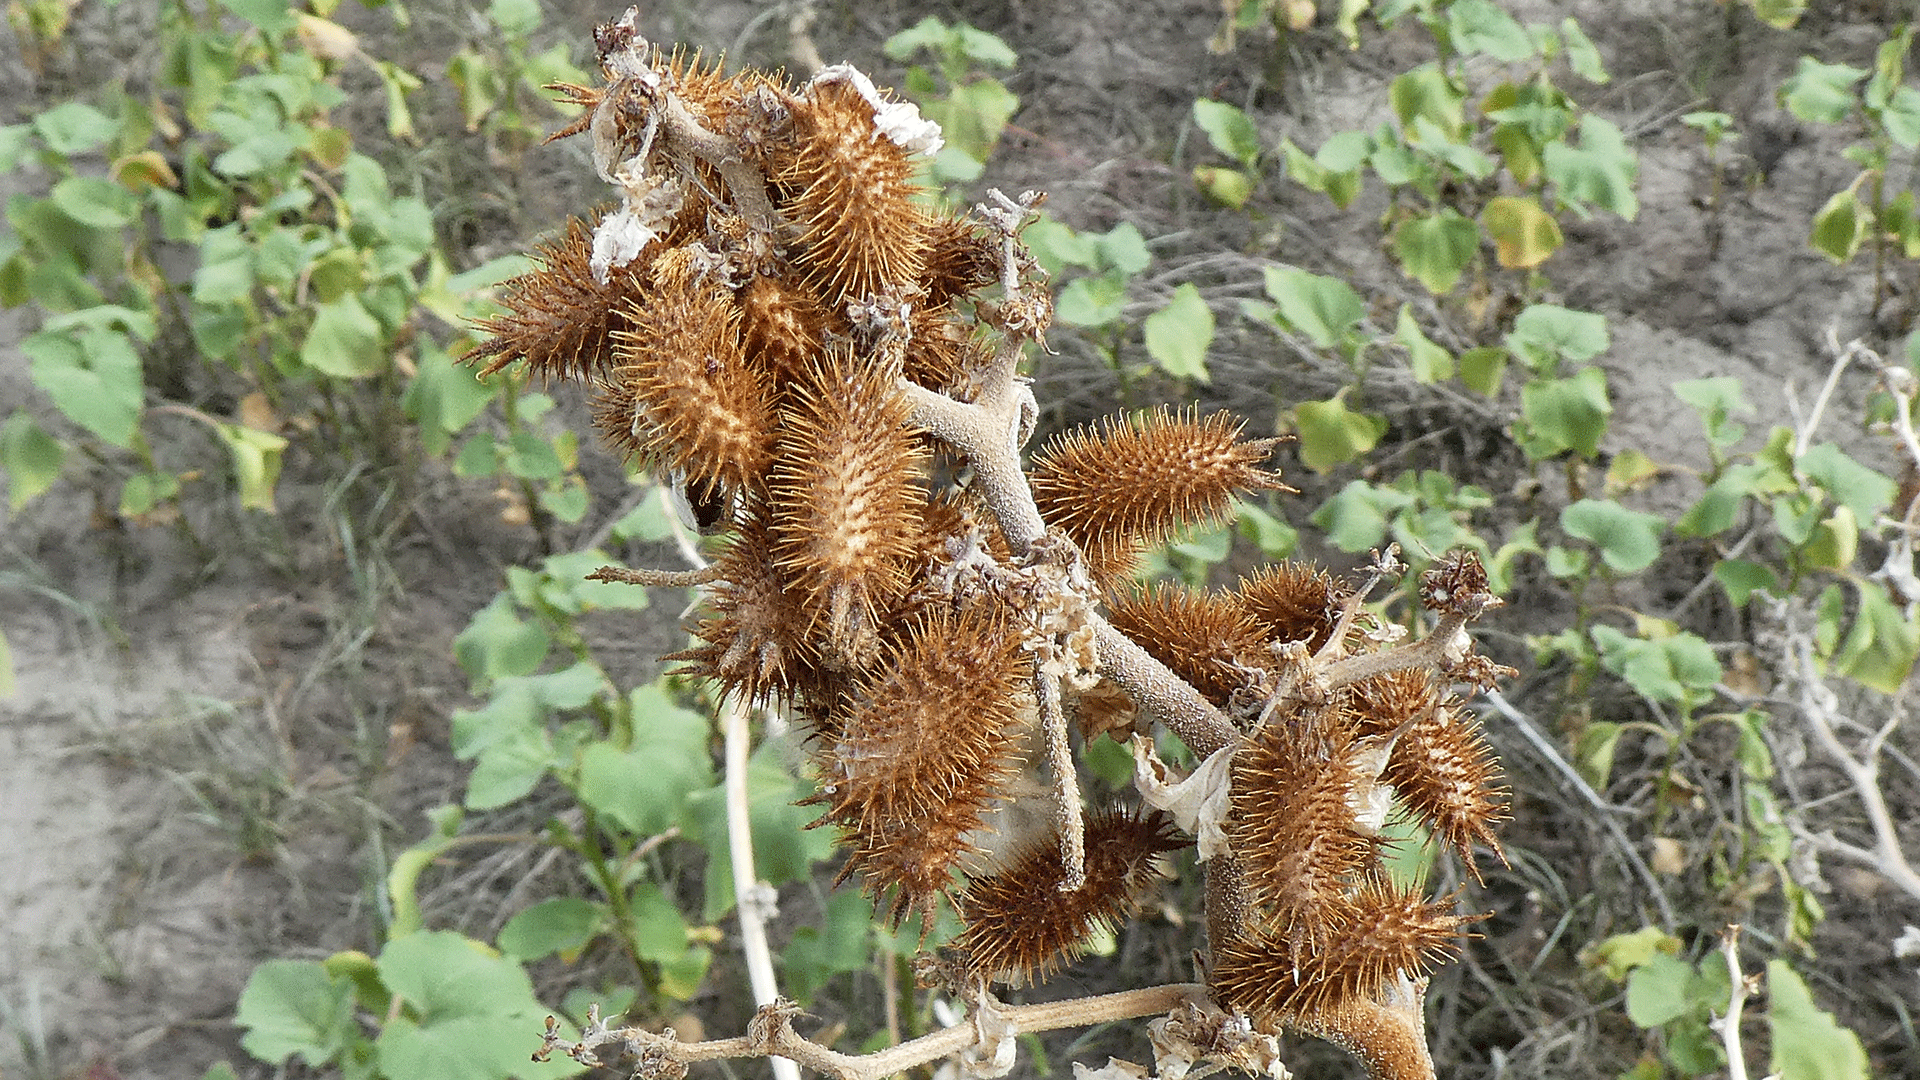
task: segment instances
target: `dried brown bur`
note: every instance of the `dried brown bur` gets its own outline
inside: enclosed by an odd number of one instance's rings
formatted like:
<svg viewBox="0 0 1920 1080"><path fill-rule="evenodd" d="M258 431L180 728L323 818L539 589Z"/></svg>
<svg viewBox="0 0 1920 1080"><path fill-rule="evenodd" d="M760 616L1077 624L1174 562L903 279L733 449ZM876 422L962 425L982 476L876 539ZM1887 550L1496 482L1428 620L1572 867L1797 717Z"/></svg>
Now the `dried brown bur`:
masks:
<svg viewBox="0 0 1920 1080"><path fill-rule="evenodd" d="M1049 836L1016 854L1004 868L992 874L974 878L956 902L965 929L955 948L973 974L988 981L1003 981L1017 986L1044 980L1085 949L1097 932L1114 933L1132 913L1139 897L1157 878L1156 859L1186 845L1163 814L1116 811L1090 816L1086 822L1086 883L1078 890L1062 890L1065 873L1057 837Z"/></svg>
<svg viewBox="0 0 1920 1080"><path fill-rule="evenodd" d="M1043 519L1079 544L1098 580L1106 582L1126 577L1139 553L1183 527L1216 523L1230 510L1236 493L1284 488L1278 474L1260 467L1277 440L1241 440L1243 422L1220 412L1202 419L1161 408L1143 415L1108 419L1052 440L1034 459L1031 470L1032 495Z"/></svg>

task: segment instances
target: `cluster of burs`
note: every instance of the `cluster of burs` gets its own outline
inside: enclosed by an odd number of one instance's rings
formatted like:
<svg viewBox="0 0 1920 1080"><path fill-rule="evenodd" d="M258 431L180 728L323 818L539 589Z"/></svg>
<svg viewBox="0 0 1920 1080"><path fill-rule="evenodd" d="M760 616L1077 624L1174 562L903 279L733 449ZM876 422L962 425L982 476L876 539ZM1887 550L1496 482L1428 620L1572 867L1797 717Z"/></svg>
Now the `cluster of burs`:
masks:
<svg viewBox="0 0 1920 1080"><path fill-rule="evenodd" d="M979 986L1040 979L1129 916L1196 839L1208 883L1206 980L1218 1003L1264 1030L1291 1027L1335 1037L1381 1008L1417 1006L1423 970L1450 952L1469 918L1388 878L1381 829L1389 814L1411 815L1471 863L1505 805L1490 752L1435 663L1366 662L1407 646L1365 611L1357 588L1303 564L1269 566L1223 591L1136 584L1135 560L1185 527L1220 521L1238 493L1280 487L1264 464L1274 441L1243 439L1238 422L1164 410L1111 420L1059 437L1021 463L1031 396L994 441L945 437L1025 383L1012 374L1024 350L1043 343L1052 305L1018 234L1034 199L998 199L966 215L936 209L916 186L917 158L939 148L939 129L849 67L827 68L799 87L753 71L734 74L642 41L630 13L597 35L604 86L559 88L586 112L560 135L584 135L616 201L538 248L535 268L510 283L473 359L590 386L596 425L612 445L682 488L702 525L727 537L709 572L687 669L756 704L778 705L807 726L822 823L835 828L845 865L896 923L950 901L964 928L941 956L948 977ZM1081 807L1071 751L1103 737L1133 742L1141 804ZM1189 742L1191 775L1160 762L1153 740L1163 694L1225 721ZM1489 604L1476 562L1451 558L1422 583L1429 608L1449 612L1470 594Z"/></svg>

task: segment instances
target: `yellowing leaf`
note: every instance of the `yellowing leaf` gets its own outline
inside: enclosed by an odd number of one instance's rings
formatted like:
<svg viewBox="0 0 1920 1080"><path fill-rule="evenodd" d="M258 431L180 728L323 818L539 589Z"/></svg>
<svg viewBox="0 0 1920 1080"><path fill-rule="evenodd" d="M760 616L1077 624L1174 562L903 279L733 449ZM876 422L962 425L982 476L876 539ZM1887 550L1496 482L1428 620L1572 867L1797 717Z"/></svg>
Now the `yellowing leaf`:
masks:
<svg viewBox="0 0 1920 1080"><path fill-rule="evenodd" d="M1502 196L1490 199L1482 215L1482 223L1495 242L1497 260L1502 267L1531 269L1542 264L1564 243L1559 223L1531 197Z"/></svg>

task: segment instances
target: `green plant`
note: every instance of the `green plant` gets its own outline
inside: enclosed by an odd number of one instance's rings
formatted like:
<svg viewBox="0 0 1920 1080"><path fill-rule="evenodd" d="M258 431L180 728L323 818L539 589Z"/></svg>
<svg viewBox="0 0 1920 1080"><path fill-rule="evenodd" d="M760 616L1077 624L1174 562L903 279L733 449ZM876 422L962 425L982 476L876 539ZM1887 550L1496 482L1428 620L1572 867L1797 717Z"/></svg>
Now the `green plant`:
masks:
<svg viewBox="0 0 1920 1080"><path fill-rule="evenodd" d="M1811 123L1852 124L1862 135L1841 153L1860 170L1846 187L1830 196L1813 220L1809 242L1838 265L1851 261L1865 243L1873 253L1874 307L1876 314L1891 292L1889 259L1898 256L1910 262L1920 258L1920 223L1912 190L1889 191L1889 175L1901 154L1908 162L1920 144L1920 90L1905 84L1905 63L1914 39L1914 26L1904 25L1877 48L1872 69L1826 63L1804 55L1796 72L1779 87L1779 101L1798 118ZM1908 310L1904 321L1910 325L1914 313Z"/></svg>
<svg viewBox="0 0 1920 1080"><path fill-rule="evenodd" d="M948 185L967 184L979 179L987 160L1019 105L1019 99L999 79L976 72L976 65L1009 70L1017 64L1017 55L999 37L966 24L950 25L931 15L886 40L885 55L902 62L922 53L932 54L933 68L912 64L905 73L903 89L940 128L946 142L930 162L933 180Z"/></svg>

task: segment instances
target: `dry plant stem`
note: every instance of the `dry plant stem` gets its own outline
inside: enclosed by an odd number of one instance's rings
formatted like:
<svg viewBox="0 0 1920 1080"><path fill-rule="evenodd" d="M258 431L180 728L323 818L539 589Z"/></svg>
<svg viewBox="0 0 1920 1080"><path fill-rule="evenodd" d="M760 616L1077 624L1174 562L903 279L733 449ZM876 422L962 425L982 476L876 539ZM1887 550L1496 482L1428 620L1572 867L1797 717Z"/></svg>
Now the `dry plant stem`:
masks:
<svg viewBox="0 0 1920 1080"><path fill-rule="evenodd" d="M1034 666L1033 687L1047 750L1048 766L1053 779L1056 808L1056 824L1060 837L1063 877L1058 887L1061 892L1079 891L1085 884L1085 844L1083 814L1076 770L1068 737L1068 724L1062 704L1059 677L1044 672L1037 660Z"/></svg>
<svg viewBox="0 0 1920 1080"><path fill-rule="evenodd" d="M765 929L766 920L775 913L771 889L761 884L757 877L751 843L750 805L747 781L750 734L747 704L731 696L722 707L722 719L725 747L725 788L730 858L742 943L742 950L756 1004L769 1005L780 998ZM799 1080L799 1068L792 1059L776 1056L769 1059L776 1080Z"/></svg>
<svg viewBox="0 0 1920 1080"><path fill-rule="evenodd" d="M1515 724L1525 738L1600 815L1599 819L1626 860L1645 885L1659 912L1664 927L1677 926L1677 917L1657 877L1646 863L1614 816L1625 810L1606 802L1538 729L1534 721L1507 701L1497 690L1486 690L1482 695L1496 710Z"/></svg>
<svg viewBox="0 0 1920 1080"><path fill-rule="evenodd" d="M1901 846L1897 827L1879 785L1879 757L1883 746L1903 716L1897 701L1890 719L1870 737L1862 755L1857 757L1843 745L1836 730L1838 701L1817 672L1810 636L1793 628L1790 621L1787 636L1790 662L1800 682L1800 709L1812 738L1847 778L1861 802L1875 836L1873 849L1860 848L1827 834L1808 837L1819 848L1871 867L1914 899L1920 902L1920 872L1916 872Z"/></svg>
<svg viewBox="0 0 1920 1080"><path fill-rule="evenodd" d="M1197 758L1203 760L1238 737L1236 729L1220 711L1183 680L1106 621L1096 615L1095 638L1100 670L1138 704L1153 713L1189 747Z"/></svg>
<svg viewBox="0 0 1920 1080"><path fill-rule="evenodd" d="M596 1061L595 1048L623 1042L643 1059L643 1075L679 1075L672 1067L645 1072L647 1060L681 1067L699 1061L779 1055L836 1080L878 1080L953 1055L981 1041L971 1017L943 1030L866 1055L846 1055L812 1042L791 1029L791 1017L799 1010L788 1002L763 1007L750 1024L747 1036L685 1044L666 1034L656 1034L636 1029L596 1030L592 1024L577 1045L557 1038L557 1023L550 1021L547 1044L535 1060L543 1060L555 1048ZM1207 990L1200 984L1180 983L1049 1003L999 1007L995 1013L1015 1033L1033 1033L1092 1025L1167 1013L1185 1003L1208 1008Z"/></svg>
<svg viewBox="0 0 1920 1080"><path fill-rule="evenodd" d="M587 580L658 587L693 587L717 581L718 572L710 566L696 570L676 571L625 568L608 565L600 567L587 576Z"/></svg>
<svg viewBox="0 0 1920 1080"><path fill-rule="evenodd" d="M1744 1004L1747 998L1758 989L1760 978L1758 974L1750 976L1743 973L1738 955L1738 943L1741 927L1738 923L1726 925L1721 934L1721 950L1729 972L1731 990L1726 1014L1714 1022L1718 1026L1729 1067L1729 1080L1747 1080L1748 1076L1739 1031Z"/></svg>
<svg viewBox="0 0 1920 1080"><path fill-rule="evenodd" d="M1445 613L1429 635L1416 642L1377 652L1360 654L1337 660L1318 671L1310 682L1319 691L1330 691L1380 675L1419 668L1443 672L1459 658L1460 644L1469 615L1463 612Z"/></svg>
<svg viewBox="0 0 1920 1080"><path fill-rule="evenodd" d="M1031 399L1014 370L1020 347L1012 342L999 351L975 403L963 403L904 379L897 384L912 406L911 422L967 456L973 467L976 480L1009 545L1015 554L1024 554L1046 529L1033 501L1019 457L1019 434L1023 410Z"/></svg>
<svg viewBox="0 0 1920 1080"><path fill-rule="evenodd" d="M658 94L655 102L658 116L671 144L683 146L719 171L734 199L738 211L751 227L765 235L778 235L781 222L766 191L764 177L741 159L737 142L707 130L684 105L676 94L665 92Z"/></svg>

